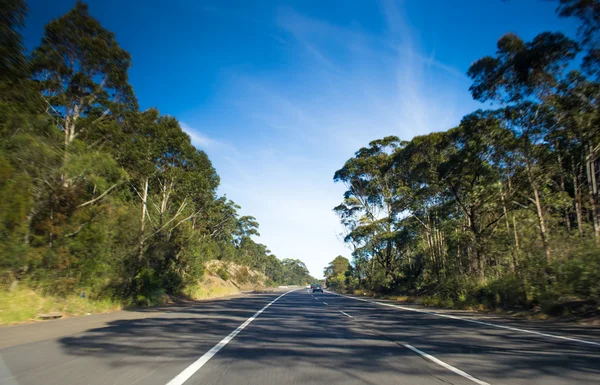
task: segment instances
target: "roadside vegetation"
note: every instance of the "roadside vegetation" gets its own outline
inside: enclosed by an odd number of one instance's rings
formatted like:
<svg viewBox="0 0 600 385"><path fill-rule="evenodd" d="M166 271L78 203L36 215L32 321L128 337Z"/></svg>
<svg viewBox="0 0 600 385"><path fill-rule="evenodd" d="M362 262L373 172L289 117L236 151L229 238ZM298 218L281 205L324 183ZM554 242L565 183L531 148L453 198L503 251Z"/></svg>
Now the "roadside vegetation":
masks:
<svg viewBox="0 0 600 385"><path fill-rule="evenodd" d="M83 313L129 305L147 305L159 303L161 297L195 293L205 277L206 263L212 260L235 263L264 275L263 285L302 284L311 280L305 265L300 260L276 258L266 246L255 241L259 225L253 216L240 216L238 205L217 193L219 177L206 153L195 148L175 117L163 115L155 108L140 110L127 74L133 59L119 45L114 34L106 29L89 13L86 4L79 2L65 15L47 24L40 45L31 52L25 52L20 33L24 26L27 9L23 0L0 0L0 246L1 322L34 317L34 311L64 310L73 313ZM219 275L224 280L230 279L224 269Z"/></svg>
<svg viewBox="0 0 600 385"><path fill-rule="evenodd" d="M328 286L339 290L422 297L427 303L459 307L537 309L555 315L570 313L597 314L600 297L600 216L598 158L600 147L600 50L600 1L560 0L557 11L561 17L574 17L581 23L577 40L558 32L543 32L527 42L510 32L498 39L496 53L474 61L467 73L473 82L470 91L474 99L489 103L492 109L476 111L464 117L457 127L406 140L392 136L375 140L359 150L334 174L334 180L347 186L343 201L335 210L346 229L345 240L352 249L352 263L342 257L336 258L325 271Z"/></svg>

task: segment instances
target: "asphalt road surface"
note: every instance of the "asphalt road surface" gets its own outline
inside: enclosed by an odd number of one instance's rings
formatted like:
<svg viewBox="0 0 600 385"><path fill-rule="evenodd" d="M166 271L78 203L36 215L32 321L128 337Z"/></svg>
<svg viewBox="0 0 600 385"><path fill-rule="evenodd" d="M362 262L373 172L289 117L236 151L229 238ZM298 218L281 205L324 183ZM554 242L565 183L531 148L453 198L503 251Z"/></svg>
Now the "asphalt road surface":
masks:
<svg viewBox="0 0 600 385"><path fill-rule="evenodd" d="M600 384L600 329L531 322L459 312L436 312L416 307L395 306L326 293L313 295L303 288L295 291L255 294L227 299L200 302L187 306L121 312L0 328L0 385L18 385L131 384L172 385L187 384L251 385L362 384L423 384Z"/></svg>

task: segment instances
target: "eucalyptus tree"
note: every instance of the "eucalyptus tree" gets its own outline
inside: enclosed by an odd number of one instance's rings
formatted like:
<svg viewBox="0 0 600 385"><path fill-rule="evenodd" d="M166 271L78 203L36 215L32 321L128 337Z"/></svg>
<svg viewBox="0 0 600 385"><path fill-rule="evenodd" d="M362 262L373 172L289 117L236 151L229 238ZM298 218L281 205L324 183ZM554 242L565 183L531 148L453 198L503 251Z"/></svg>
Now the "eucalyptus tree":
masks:
<svg viewBox="0 0 600 385"><path fill-rule="evenodd" d="M27 7L24 0L0 0L0 84L8 82L13 83L17 80L23 79L27 75L27 71L26 67L27 63L21 34L19 32L25 25ZM2 98L5 92L9 90L3 88Z"/></svg>
<svg viewBox="0 0 600 385"><path fill-rule="evenodd" d="M562 17L573 17L579 19L580 23L578 32L581 43L587 50L582 62L583 69L588 73L598 77L600 74L600 1L596 0L558 0L559 4L557 8L557 13Z"/></svg>
<svg viewBox="0 0 600 385"><path fill-rule="evenodd" d="M397 268L397 259L402 256L397 239L402 208L397 202L399 196L396 192L396 179L392 162L394 151L404 145L397 137L391 136L370 142L369 147L363 148L356 152L355 156L346 162L343 168L337 171L334 176L334 181L344 183L347 189L344 202L334 209L343 220L353 227L346 237L347 242L354 241L385 269L386 276L393 282L400 278L400 273Z"/></svg>
<svg viewBox="0 0 600 385"><path fill-rule="evenodd" d="M547 167L542 160L536 158L533 149L537 147L536 138L543 125L544 114L540 113L544 102L551 98L559 84L563 71L579 51L578 44L560 33L545 32L538 35L530 42L526 42L514 34L507 34L500 38L497 45L498 49L496 56L487 56L474 62L469 69L468 75L474 80L470 90L475 99L481 101L499 101L507 107L507 115L513 117L511 126L518 138L519 145L517 149L524 161L526 173L532 195L538 220L539 232L547 258L551 257L549 242L550 235L545 216L543 186L537 181L534 165L539 168Z"/></svg>
<svg viewBox="0 0 600 385"><path fill-rule="evenodd" d="M79 0L69 12L46 25L41 44L33 51L31 59L31 71L39 86L47 111L53 118L64 133L65 162L68 161L69 146L88 131L92 130L101 122L108 118L113 118L123 111L137 109L137 103L133 90L128 81L128 70L131 65L130 55L118 45L112 32L108 31L94 18L89 14L88 5ZM69 183L66 174L64 183ZM82 120L83 116L90 119Z"/></svg>
<svg viewBox="0 0 600 385"><path fill-rule="evenodd" d="M562 81L552 102L556 119L555 129L550 133L548 141L557 143L556 153L563 158L561 167L569 171L572 181L576 218L580 236L584 237L584 192L587 186L589 212L591 216L596 240L600 242L600 208L597 177L598 171L597 161L600 148L600 116L598 112L600 105L600 83L590 80L577 71L571 71L566 78Z"/></svg>

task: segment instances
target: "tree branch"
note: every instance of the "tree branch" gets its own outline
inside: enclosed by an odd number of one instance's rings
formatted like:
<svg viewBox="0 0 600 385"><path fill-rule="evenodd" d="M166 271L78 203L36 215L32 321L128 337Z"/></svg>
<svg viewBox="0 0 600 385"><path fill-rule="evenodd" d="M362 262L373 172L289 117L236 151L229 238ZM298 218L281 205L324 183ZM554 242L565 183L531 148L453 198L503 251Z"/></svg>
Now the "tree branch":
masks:
<svg viewBox="0 0 600 385"><path fill-rule="evenodd" d="M101 199L105 196L112 190L118 186L121 182L118 182L110 187L97 197L91 200L77 206L79 209L79 207L83 207L93 203Z"/></svg>

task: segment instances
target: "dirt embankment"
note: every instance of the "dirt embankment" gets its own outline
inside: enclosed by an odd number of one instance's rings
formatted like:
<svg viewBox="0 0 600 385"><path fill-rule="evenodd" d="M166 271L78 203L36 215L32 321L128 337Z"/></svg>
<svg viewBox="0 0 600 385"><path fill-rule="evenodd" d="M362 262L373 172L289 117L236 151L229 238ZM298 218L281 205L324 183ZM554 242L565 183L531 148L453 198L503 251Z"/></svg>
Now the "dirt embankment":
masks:
<svg viewBox="0 0 600 385"><path fill-rule="evenodd" d="M240 265L214 260L206 264L206 271L203 279L196 284L187 287L184 293L192 299L206 299L238 294L244 291L263 290L269 286L268 278L263 274Z"/></svg>

